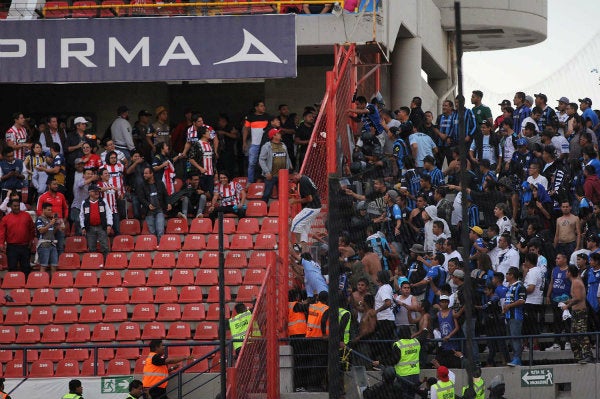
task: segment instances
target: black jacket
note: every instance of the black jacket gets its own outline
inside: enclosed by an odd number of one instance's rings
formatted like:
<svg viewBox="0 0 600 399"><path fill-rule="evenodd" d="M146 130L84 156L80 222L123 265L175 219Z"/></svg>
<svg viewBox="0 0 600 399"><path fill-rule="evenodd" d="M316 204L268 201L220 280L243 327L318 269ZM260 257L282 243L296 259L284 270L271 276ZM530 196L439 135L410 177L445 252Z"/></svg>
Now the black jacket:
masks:
<svg viewBox="0 0 600 399"><path fill-rule="evenodd" d="M150 185L145 180L144 183L137 187L136 192L139 198L140 202L145 210L149 210L150 200ZM168 195L165 187L161 180L155 180L155 184L158 194L158 198L161 210L165 213L167 210L167 205L169 202Z"/></svg>

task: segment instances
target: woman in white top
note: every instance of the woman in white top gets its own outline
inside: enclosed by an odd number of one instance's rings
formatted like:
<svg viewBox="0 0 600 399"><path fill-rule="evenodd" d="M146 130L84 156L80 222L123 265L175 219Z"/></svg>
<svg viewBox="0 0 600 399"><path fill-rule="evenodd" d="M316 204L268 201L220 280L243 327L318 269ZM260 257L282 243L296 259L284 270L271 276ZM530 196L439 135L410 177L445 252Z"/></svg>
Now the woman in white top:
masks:
<svg viewBox="0 0 600 399"><path fill-rule="evenodd" d="M395 340L395 317L392 309L393 301L393 289L390 283L390 273L386 270L377 271L377 280L376 282L379 287L375 297L375 310L377 313L377 323L375 335L375 339L384 342L378 342L374 349L375 359L379 360L381 364L390 364L388 358L391 352L391 346Z"/></svg>

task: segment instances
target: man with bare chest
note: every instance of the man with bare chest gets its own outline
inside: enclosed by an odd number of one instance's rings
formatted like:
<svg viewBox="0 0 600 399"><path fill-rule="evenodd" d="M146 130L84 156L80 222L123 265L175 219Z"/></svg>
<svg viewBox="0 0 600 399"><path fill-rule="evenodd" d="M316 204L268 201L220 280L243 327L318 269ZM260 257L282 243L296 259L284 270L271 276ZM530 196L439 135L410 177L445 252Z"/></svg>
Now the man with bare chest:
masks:
<svg viewBox="0 0 600 399"><path fill-rule="evenodd" d="M574 265L570 265L568 269L567 276L571 282L571 299L562 304L563 311L570 310L572 316L571 333L580 333L587 332L587 320L586 293L584 284L579 274L579 269ZM588 335L571 337L571 346L575 360L582 365L593 361L593 357L591 348L591 344Z"/></svg>
<svg viewBox="0 0 600 399"><path fill-rule="evenodd" d="M561 205L562 216L557 219L556 226L556 231L554 239L554 245L558 253L562 253L568 257L576 250L580 249L581 239L581 234L580 221L579 217L571 213L571 204L567 201L563 201Z"/></svg>

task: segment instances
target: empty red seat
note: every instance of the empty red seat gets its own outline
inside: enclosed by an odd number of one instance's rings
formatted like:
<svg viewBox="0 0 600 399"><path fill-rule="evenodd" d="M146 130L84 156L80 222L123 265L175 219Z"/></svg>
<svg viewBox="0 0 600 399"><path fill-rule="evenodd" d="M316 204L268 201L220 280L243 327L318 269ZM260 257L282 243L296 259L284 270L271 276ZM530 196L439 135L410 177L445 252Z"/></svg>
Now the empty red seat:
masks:
<svg viewBox="0 0 600 399"><path fill-rule="evenodd" d="M201 269L217 269L219 266L219 252L215 251L205 251L202 257L200 265Z"/></svg>
<svg viewBox="0 0 600 399"><path fill-rule="evenodd" d="M6 316L4 322L5 325L26 325L29 321L29 313L27 308L23 307L17 307L15 308L8 308L6 312Z"/></svg>
<svg viewBox="0 0 600 399"><path fill-rule="evenodd" d="M137 304L134 308L131 320L134 321L153 321L156 317L155 309L153 304L148 303L146 304Z"/></svg>
<svg viewBox="0 0 600 399"><path fill-rule="evenodd" d="M206 247L207 250L214 251L219 250L219 238L218 234L209 234L208 237ZM225 249L229 249L230 240L228 235L223 236L223 248Z"/></svg>
<svg viewBox="0 0 600 399"><path fill-rule="evenodd" d="M152 267L161 269L170 268L174 268L176 263L176 256L175 252L157 252L154 256Z"/></svg>
<svg viewBox="0 0 600 399"><path fill-rule="evenodd" d="M246 303L253 302L257 297L259 293L259 287L252 285L244 285L239 287L236 298L236 302L242 302Z"/></svg>
<svg viewBox="0 0 600 399"><path fill-rule="evenodd" d="M126 269L128 265L128 261L126 253L120 253L110 252L107 257L105 264L105 269ZM114 251L114 246L113 249Z"/></svg>
<svg viewBox="0 0 600 399"><path fill-rule="evenodd" d="M264 201L260 200L251 200L247 202L246 216L249 217L265 217L267 214L267 205Z"/></svg>
<svg viewBox="0 0 600 399"><path fill-rule="evenodd" d="M187 340L191 339L191 329L189 324L184 322L175 322L170 325L166 338L169 340ZM173 356L171 350L175 348L173 346L169 350L169 356ZM189 346L188 348L188 354L189 352Z"/></svg>
<svg viewBox="0 0 600 399"><path fill-rule="evenodd" d="M211 219L207 218L194 218L191 223L189 233L200 234L207 234L212 232L213 228L213 224Z"/></svg>
<svg viewBox="0 0 600 399"><path fill-rule="evenodd" d="M81 368L81 376L92 376L96 375L101 376L106 375L106 369L105 371L104 361L100 360L90 359L83 361Z"/></svg>
<svg viewBox="0 0 600 399"><path fill-rule="evenodd" d="M188 226L187 219L181 218L171 218L168 219L165 231L166 235L173 234L179 235L180 234L188 234Z"/></svg>
<svg viewBox="0 0 600 399"><path fill-rule="evenodd" d="M64 355L63 350L59 349L41 349L40 352L39 359L43 360L58 361L62 360L64 359ZM29 352L28 355L28 360L30 360L29 357ZM64 341L64 336L63 338L63 343Z"/></svg>
<svg viewBox="0 0 600 399"><path fill-rule="evenodd" d="M204 235L200 234L189 234L185 236L183 245L181 250L188 251L200 251L205 249L206 245L205 239Z"/></svg>
<svg viewBox="0 0 600 399"><path fill-rule="evenodd" d="M199 360L196 364L189 368L184 371L184 373L204 373L208 372L209 369L208 364L208 359Z"/></svg>
<svg viewBox="0 0 600 399"><path fill-rule="evenodd" d="M161 238L158 248L159 251L177 251L181 249L181 237L177 234L164 234Z"/></svg>
<svg viewBox="0 0 600 399"><path fill-rule="evenodd" d="M116 341L134 341L139 340L141 336L140 327L138 323L132 322L124 322L119 325L117 332Z"/></svg>
<svg viewBox="0 0 600 399"><path fill-rule="evenodd" d="M32 309L29 322L31 324L45 325L50 324L53 322L54 313L51 306L37 306ZM25 323L19 323L22 324L27 324Z"/></svg>
<svg viewBox="0 0 600 399"><path fill-rule="evenodd" d="M41 339L41 343L61 343L65 341L66 335L65 327L62 325L48 325L43 329L43 333Z"/></svg>
<svg viewBox="0 0 600 399"><path fill-rule="evenodd" d="M228 269L230 270L225 270L225 285L229 285L238 286L242 284L242 275L241 270L237 269Z"/></svg>
<svg viewBox="0 0 600 399"><path fill-rule="evenodd" d="M218 332L218 328L217 323L205 321L198 323L194 336L194 340L215 340L219 339Z"/></svg>
<svg viewBox="0 0 600 399"><path fill-rule="evenodd" d="M208 295L207 302L211 303L212 302L219 302L219 292L220 290L218 285L215 285L210 287ZM231 292L229 287L225 285L224 289L225 297L225 301L230 303L231 299Z"/></svg>
<svg viewBox="0 0 600 399"><path fill-rule="evenodd" d="M190 286L185 286L181 288L180 294L178 302L181 303L198 303L202 302L202 298L203 294L201 288L195 285L188 285Z"/></svg>
<svg viewBox="0 0 600 399"><path fill-rule="evenodd" d="M178 293L176 288L171 286L161 286L156 289L156 295L155 293L154 303L174 303L178 302Z"/></svg>
<svg viewBox="0 0 600 399"><path fill-rule="evenodd" d="M8 292L8 294L14 301L6 301L5 306L25 306L30 304L31 300L30 291L29 289L20 288L18 289L13 289Z"/></svg>
<svg viewBox="0 0 600 399"><path fill-rule="evenodd" d="M96 272L92 271L80 271L75 278L74 287L79 288L96 287L98 283L97 276ZM90 253L85 255L91 255Z"/></svg>
<svg viewBox="0 0 600 399"><path fill-rule="evenodd" d="M195 285L206 286L213 286L218 284L218 271L215 269L200 269L197 273L195 281Z"/></svg>
<svg viewBox="0 0 600 399"><path fill-rule="evenodd" d="M263 183L252 183L248 185L247 190L247 198L250 199L260 199L262 198L264 194L265 184Z"/></svg>
<svg viewBox="0 0 600 399"><path fill-rule="evenodd" d="M258 233L259 229L259 225L258 220L257 218L242 218L238 223L237 229L237 233L251 234L255 234Z"/></svg>
<svg viewBox="0 0 600 399"><path fill-rule="evenodd" d="M159 287L171 284L170 283L170 274L168 270L158 269L160 270L151 270L148 275L148 278L146 284L149 287Z"/></svg>
<svg viewBox="0 0 600 399"><path fill-rule="evenodd" d="M80 304L87 305L104 304L105 299L104 294L104 290L100 288L95 287L85 288L82 294Z"/></svg>
<svg viewBox="0 0 600 399"><path fill-rule="evenodd" d="M122 234L124 235L119 235L114 238L112 244L111 250L118 252L129 252L134 250L135 241L132 235Z"/></svg>
<svg viewBox="0 0 600 399"><path fill-rule="evenodd" d="M64 359L57 362L56 368L55 377L74 377L79 376L80 370L78 362L71 359Z"/></svg>
<svg viewBox="0 0 600 399"><path fill-rule="evenodd" d="M131 256L129 263L129 269L146 269L151 267L152 263L152 254L148 252L134 252Z"/></svg>
<svg viewBox="0 0 600 399"><path fill-rule="evenodd" d="M205 312L205 308L203 304L189 303L184 305L183 311L181 316L181 320L186 321L203 321L206 317Z"/></svg>
<svg viewBox="0 0 600 399"><path fill-rule="evenodd" d="M109 360L106 373L108 375L118 375L123 376L131 374L131 370L129 360L123 359L115 359Z"/></svg>
<svg viewBox="0 0 600 399"><path fill-rule="evenodd" d="M107 305L104 314L103 322L107 323L108 322L113 322L118 323L126 321L128 318L127 307L123 304L116 304L112 305Z"/></svg>
<svg viewBox="0 0 600 399"><path fill-rule="evenodd" d="M61 324L72 324L78 322L78 312L76 306L61 306L57 308L56 313L54 319L54 323ZM77 298L79 295L77 291Z"/></svg>
<svg viewBox="0 0 600 399"><path fill-rule="evenodd" d="M134 374L142 374L143 372L144 365L146 358L144 357L140 357L140 358L136 360L134 368Z"/></svg>
<svg viewBox="0 0 600 399"><path fill-rule="evenodd" d="M229 251L225 257L225 268L230 268L241 269L247 267L247 259L245 251Z"/></svg>
<svg viewBox="0 0 600 399"><path fill-rule="evenodd" d="M176 264L176 268L190 268L194 269L199 267L200 262L198 252L192 251L181 251L178 256Z"/></svg>
<svg viewBox="0 0 600 399"><path fill-rule="evenodd" d="M120 221L120 233L124 235L128 235L135 236L140 234L141 228L139 220L135 219L125 219ZM103 1L103 5L106 5L108 0ZM116 1L112 0L110 1ZM116 3L111 3L114 4Z"/></svg>
<svg viewBox="0 0 600 399"><path fill-rule="evenodd" d="M223 219L223 230L224 234L231 234L235 232L236 230L236 220L237 219L228 217ZM217 234L219 233L219 222L217 219L214 223L214 225L212 233Z"/></svg>
<svg viewBox="0 0 600 399"><path fill-rule="evenodd" d="M39 288L48 288L50 284L49 276L48 272L38 271L36 272L32 272L28 275L27 279L26 288L34 289Z"/></svg>
<svg viewBox="0 0 600 399"><path fill-rule="evenodd" d="M82 343L90 341L90 329L89 325L85 324L74 324L69 327L67 334L66 343Z"/></svg>
<svg viewBox="0 0 600 399"><path fill-rule="evenodd" d="M50 285L50 288L67 288L73 286L73 276L71 272L67 271L58 271L53 273Z"/></svg>
<svg viewBox="0 0 600 399"><path fill-rule="evenodd" d="M95 7L93 8L74 9L72 12L72 18L94 18L98 16L98 10L97 5L95 1L86 0L82 0L73 2L73 6L84 7Z"/></svg>
<svg viewBox="0 0 600 399"><path fill-rule="evenodd" d="M54 377L54 366L52 361L48 360L37 360L32 363L29 375L30 378Z"/></svg>
<svg viewBox="0 0 600 399"><path fill-rule="evenodd" d="M152 289L149 287L135 287L132 292L131 296L130 303L135 304L146 303L150 303L154 302L154 297Z"/></svg>
<svg viewBox="0 0 600 399"><path fill-rule="evenodd" d="M279 216L280 212L279 211L279 200L272 200L269 205L268 212L267 216L271 217L275 217Z"/></svg>
<svg viewBox="0 0 600 399"><path fill-rule="evenodd" d="M142 340L160 339L164 339L166 336L166 330L164 324L160 322L156 322L152 322L146 323L143 329L142 334Z"/></svg>
<svg viewBox="0 0 600 399"><path fill-rule="evenodd" d="M10 326L1 326L0 329L0 344L12 344L15 342L16 338L16 331L14 327Z"/></svg>
<svg viewBox="0 0 600 399"><path fill-rule="evenodd" d="M80 265L80 258L79 254L75 253L63 252L59 257L58 268L62 270L72 270L79 269ZM72 238L71 236L67 238ZM86 250L87 252L87 247Z"/></svg>
<svg viewBox="0 0 600 399"><path fill-rule="evenodd" d="M12 360L7 362L3 377L8 378L21 378L25 377L27 372L27 367L24 368L22 360Z"/></svg>
<svg viewBox="0 0 600 399"><path fill-rule="evenodd" d="M82 306L79 317L79 323L97 323L101 321L103 317L102 307L98 305L89 305L87 306Z"/></svg>
<svg viewBox="0 0 600 399"><path fill-rule="evenodd" d="M206 320L211 321L215 321L219 320L221 309L218 303L213 303L209 304L208 309L206 315ZM229 306L225 305L223 309L224 313L224 316L227 320L230 316L230 310Z"/></svg>
<svg viewBox="0 0 600 399"><path fill-rule="evenodd" d="M80 303L80 297L79 290L75 288L63 288L59 290L56 303L63 305L74 305Z"/></svg>
<svg viewBox="0 0 600 399"><path fill-rule="evenodd" d="M168 303L164 303L159 306L159 309L156 320L159 321L175 321L180 320L181 316L181 310L179 304Z"/></svg>
<svg viewBox="0 0 600 399"><path fill-rule="evenodd" d="M15 343L20 344L30 344L39 343L41 335L40 334L40 330L38 326L30 325L25 325L20 327L17 336Z"/></svg>
<svg viewBox="0 0 600 399"><path fill-rule="evenodd" d="M122 283L123 287L141 287L146 285L146 276L144 270L126 270Z"/></svg>
<svg viewBox="0 0 600 399"><path fill-rule="evenodd" d="M26 279L24 273L19 271L10 271L6 272L2 281L1 289L7 289L24 288L26 284Z"/></svg>
<svg viewBox="0 0 600 399"><path fill-rule="evenodd" d="M125 304L129 302L129 293L127 288L119 287L109 288L105 301L105 304L109 305L110 304Z"/></svg>
<svg viewBox="0 0 600 399"><path fill-rule="evenodd" d="M262 285L266 273L265 269L248 269L245 274L243 282L244 285L258 285L258 286Z"/></svg>
<svg viewBox="0 0 600 399"><path fill-rule="evenodd" d="M253 240L252 235L248 234L237 233L233 235L231 242L230 249L235 250L253 250Z"/></svg>
<svg viewBox="0 0 600 399"><path fill-rule="evenodd" d="M190 347L188 346L175 346L169 345L167 349L168 351L168 357L186 357L190 356ZM169 337L171 329L173 328L173 324L172 325L167 334L167 339L171 339ZM187 339L191 339L191 336L188 338ZM175 324L180 324L178 323L174 323Z"/></svg>
<svg viewBox="0 0 600 399"><path fill-rule="evenodd" d="M44 6L45 14L45 18L66 18L70 16L70 12L68 9L60 10L55 9L58 7L68 7L69 3L66 1L47 1Z"/></svg>
<svg viewBox="0 0 600 399"><path fill-rule="evenodd" d="M256 241L254 245L254 249L261 249L272 250L277 249L277 237L275 234L265 233L261 233L256 236Z"/></svg>
<svg viewBox="0 0 600 399"><path fill-rule="evenodd" d="M113 324L105 323L99 323L94 327L91 339L94 342L107 342L115 340L116 333L115 328Z"/></svg>
<svg viewBox="0 0 600 399"><path fill-rule="evenodd" d="M139 348L133 347L119 347L116 351L115 358L128 359L130 359L134 360L139 358L140 356ZM119 342L122 344L127 344L127 342ZM133 345L137 342L132 342Z"/></svg>
<svg viewBox="0 0 600 399"><path fill-rule="evenodd" d="M67 359L74 361L83 361L88 359L89 357L89 350L84 348L74 348L72 349L68 349L66 350L64 358Z"/></svg>
<svg viewBox="0 0 600 399"><path fill-rule="evenodd" d="M65 246L65 252L70 253L83 253L88 251L87 242L86 237L82 236L73 236L69 237L66 237Z"/></svg>
<svg viewBox="0 0 600 399"><path fill-rule="evenodd" d="M144 235L139 235L136 240L135 251L155 251L157 248L157 238L155 235L148 234Z"/></svg>
<svg viewBox="0 0 600 399"><path fill-rule="evenodd" d="M119 271L109 270L103 270L100 275L100 278L98 282L98 287L103 288L117 287L121 286L122 281L121 280L121 274Z"/></svg>
<svg viewBox="0 0 600 399"><path fill-rule="evenodd" d="M262 224L260 229L260 233L267 233L278 234L279 228L278 219L273 217L268 217L263 219Z"/></svg>
<svg viewBox="0 0 600 399"><path fill-rule="evenodd" d="M171 286L186 286L194 284L194 275L193 270L187 269L175 269L172 274L171 281ZM180 254L181 259L182 254Z"/></svg>
<svg viewBox="0 0 600 399"><path fill-rule="evenodd" d="M102 269L104 266L104 256L100 253L95 252L91 253L84 253L81 263L81 269L96 270Z"/></svg>

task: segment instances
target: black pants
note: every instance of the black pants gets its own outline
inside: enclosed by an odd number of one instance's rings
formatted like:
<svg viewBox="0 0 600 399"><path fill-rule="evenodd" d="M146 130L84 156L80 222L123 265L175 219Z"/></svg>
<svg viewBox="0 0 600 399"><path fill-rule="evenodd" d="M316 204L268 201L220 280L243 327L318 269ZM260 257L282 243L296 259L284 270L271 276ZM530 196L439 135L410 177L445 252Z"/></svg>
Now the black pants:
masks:
<svg viewBox="0 0 600 399"><path fill-rule="evenodd" d="M167 392L166 388L154 387L149 390L149 392L151 399L168 399Z"/></svg>
<svg viewBox="0 0 600 399"><path fill-rule="evenodd" d="M395 336L395 322L391 320L378 320L376 325L375 338L378 340L383 342L378 342L374 348L374 360L379 360L382 365L392 365L390 358L391 350Z"/></svg>
<svg viewBox="0 0 600 399"><path fill-rule="evenodd" d="M30 262L31 254L30 250L29 245L7 244L6 249L7 263L9 271L16 271L20 270L26 275L30 274L31 269Z"/></svg>

